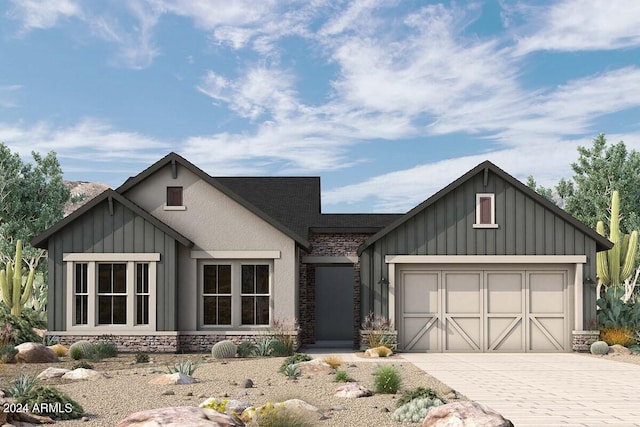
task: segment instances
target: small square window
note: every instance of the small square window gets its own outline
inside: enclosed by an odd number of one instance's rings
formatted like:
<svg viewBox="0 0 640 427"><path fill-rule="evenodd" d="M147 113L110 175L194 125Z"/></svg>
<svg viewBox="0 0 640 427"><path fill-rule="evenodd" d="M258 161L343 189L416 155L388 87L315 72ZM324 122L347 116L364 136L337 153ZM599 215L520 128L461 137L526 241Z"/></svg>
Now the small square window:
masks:
<svg viewBox="0 0 640 427"><path fill-rule="evenodd" d="M167 195L166 206L183 206L183 187L167 187Z"/></svg>
<svg viewBox="0 0 640 427"><path fill-rule="evenodd" d="M498 226L495 221L495 195L491 193L478 193L476 196L476 218L473 227L476 228L497 228Z"/></svg>

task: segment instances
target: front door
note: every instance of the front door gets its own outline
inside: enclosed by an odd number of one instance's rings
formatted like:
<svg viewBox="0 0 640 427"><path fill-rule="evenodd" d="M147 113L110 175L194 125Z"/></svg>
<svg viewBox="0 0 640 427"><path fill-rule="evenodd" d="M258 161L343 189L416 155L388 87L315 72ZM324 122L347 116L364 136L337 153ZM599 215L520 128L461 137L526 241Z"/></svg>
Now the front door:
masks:
<svg viewBox="0 0 640 427"><path fill-rule="evenodd" d="M353 299L354 277L354 270L352 265L346 266L315 266L315 338L316 344L334 346L339 345L352 346L354 337L354 303Z"/></svg>

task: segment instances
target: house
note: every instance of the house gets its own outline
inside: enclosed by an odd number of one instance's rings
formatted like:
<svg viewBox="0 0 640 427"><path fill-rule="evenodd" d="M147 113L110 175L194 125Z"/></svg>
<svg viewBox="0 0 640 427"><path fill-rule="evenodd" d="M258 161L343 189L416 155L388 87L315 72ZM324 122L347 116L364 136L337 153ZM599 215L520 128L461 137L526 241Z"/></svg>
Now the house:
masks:
<svg viewBox="0 0 640 427"><path fill-rule="evenodd" d="M361 319L370 312L389 317L397 329L399 349L406 351L570 351L595 315L596 252L611 248L610 242L491 163L485 161L405 214L321 214L320 181L318 177L213 177L173 152L115 189L104 192L32 240L32 245L48 250L49 285L48 318L49 332L68 342L110 334L122 349L154 351L206 351L220 339L253 339L267 332L273 320L299 319L301 344L359 346Z"/></svg>

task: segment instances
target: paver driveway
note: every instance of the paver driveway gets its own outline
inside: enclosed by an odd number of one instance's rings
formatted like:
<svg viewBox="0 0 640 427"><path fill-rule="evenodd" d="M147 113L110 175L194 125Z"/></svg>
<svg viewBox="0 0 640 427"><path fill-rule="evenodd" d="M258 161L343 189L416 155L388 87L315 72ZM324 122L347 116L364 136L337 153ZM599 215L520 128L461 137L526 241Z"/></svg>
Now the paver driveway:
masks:
<svg viewBox="0 0 640 427"><path fill-rule="evenodd" d="M426 354L408 353L401 356L469 398L492 408L511 420L515 426L529 425L544 426L640 426L640 365L636 365L569 353L551 354L508 354L472 353L468 354L430 353Z"/></svg>

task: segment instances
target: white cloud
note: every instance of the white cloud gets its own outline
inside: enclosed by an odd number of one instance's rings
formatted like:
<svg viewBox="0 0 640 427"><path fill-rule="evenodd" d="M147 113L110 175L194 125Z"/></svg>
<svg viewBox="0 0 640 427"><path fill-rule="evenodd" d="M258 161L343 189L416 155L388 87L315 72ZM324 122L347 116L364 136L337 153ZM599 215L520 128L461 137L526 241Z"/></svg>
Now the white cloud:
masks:
<svg viewBox="0 0 640 427"><path fill-rule="evenodd" d="M17 106L15 99L15 93L22 89L22 85L8 85L4 86L0 86L0 108L13 108Z"/></svg>
<svg viewBox="0 0 640 427"><path fill-rule="evenodd" d="M518 53L523 54L540 50L569 51L592 50L608 50L640 46L640 2L633 0L566 0L549 5L534 7L526 7L528 25L524 29L535 28L533 34L522 36L518 43Z"/></svg>
<svg viewBox="0 0 640 427"><path fill-rule="evenodd" d="M76 17L82 17L83 14L81 8L77 2L73 0L11 0L12 6L12 10L9 12L9 16L22 22L23 30L28 31L32 29L45 29L55 27L60 20Z"/></svg>

